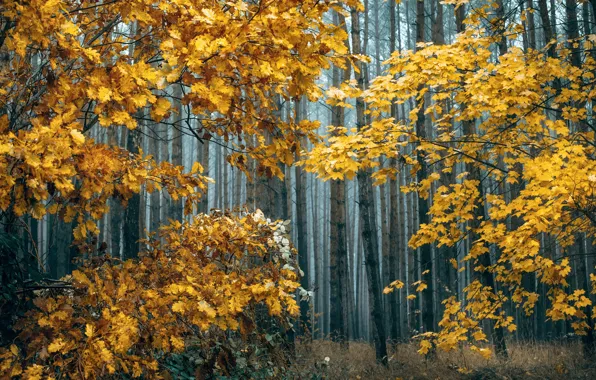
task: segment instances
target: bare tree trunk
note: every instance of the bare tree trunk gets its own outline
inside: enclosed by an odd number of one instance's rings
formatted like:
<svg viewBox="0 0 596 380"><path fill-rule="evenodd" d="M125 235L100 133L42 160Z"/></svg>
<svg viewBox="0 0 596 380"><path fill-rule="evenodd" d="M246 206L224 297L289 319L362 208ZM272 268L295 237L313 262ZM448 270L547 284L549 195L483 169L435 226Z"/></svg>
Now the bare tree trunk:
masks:
<svg viewBox="0 0 596 380"><path fill-rule="evenodd" d="M329 193L326 185L323 188L323 199L325 200L324 207L324 221L323 225L324 230L323 251L324 258L323 259L323 275L326 279L330 278L330 260L329 247L330 241L329 236L330 232L329 227L329 209L330 211ZM324 335L328 335L330 330L330 285L329 281L324 281L324 292L323 296L324 300L324 309L323 313L324 317L324 321L323 325L324 329Z"/></svg>
<svg viewBox="0 0 596 380"><path fill-rule="evenodd" d="M181 102L182 94L182 90L181 85L174 85L174 106L177 112L173 114L173 124L174 122L172 145L172 164L176 166L183 166L183 145L182 122L184 109ZM183 199L173 200L172 198L168 217L174 220L182 220L183 212Z"/></svg>
<svg viewBox="0 0 596 380"><path fill-rule="evenodd" d="M440 45L445 44L444 29L444 13L443 4L439 0L435 0L436 14L435 20L432 26L432 39L435 44Z"/></svg>
<svg viewBox="0 0 596 380"><path fill-rule="evenodd" d="M204 172L203 173L204 176L209 177L210 175L210 135L206 133L203 137L202 156L201 163L203 167ZM201 213L209 213L209 188L207 185L201 199L200 208Z"/></svg>
<svg viewBox="0 0 596 380"><path fill-rule="evenodd" d="M139 223L140 219L139 219L141 203L141 197L139 193L134 193L129 200L124 212L123 237L123 248L124 250L123 257L125 259L138 257L140 234ZM139 131L136 129L128 131L127 138L126 147L129 152L133 154L139 154Z"/></svg>
<svg viewBox="0 0 596 380"><path fill-rule="evenodd" d="M309 289L310 283L309 279L308 250L307 212L306 205L306 175L302 168L297 166L295 169L296 181L296 209L297 231L297 238L299 257L299 265L304 274L301 279L301 286L305 289ZM308 302L300 302L301 316L301 321L305 329L309 329L308 316L309 306ZM296 118L296 122L300 121L303 117L301 103L302 99L296 99L295 106ZM298 155L297 160L299 159L299 152Z"/></svg>
<svg viewBox="0 0 596 380"><path fill-rule="evenodd" d="M120 200L112 198L110 201L110 209L109 213L110 217L110 227L109 231L110 239L110 252L112 256L119 257L121 251L120 242L122 222L123 208ZM116 134L116 129L112 127L108 129L108 141L111 146L119 146Z"/></svg>
<svg viewBox="0 0 596 380"><path fill-rule="evenodd" d="M234 170L234 207L238 207L242 205L242 185L243 179L242 181L243 172L236 168ZM286 185L285 189L289 188ZM287 216L284 218L287 219Z"/></svg>
<svg viewBox="0 0 596 380"><path fill-rule="evenodd" d="M222 173L223 171L222 180L223 193L222 202L222 210L228 209L230 207L229 196L229 171L228 164L226 158L226 149L222 147L221 153Z"/></svg>
<svg viewBox="0 0 596 380"><path fill-rule="evenodd" d="M255 211L255 193L256 171L256 164L254 159L249 156L247 161L248 171L250 175L250 178L247 178L246 185L246 193L247 201L246 199L247 206L250 211ZM254 136L249 136L247 139L247 143L249 147L254 147L255 143Z"/></svg>
<svg viewBox="0 0 596 380"><path fill-rule="evenodd" d="M170 146L169 142L170 138L169 132L167 128L164 128L161 132L162 139L160 149L160 162L170 161ZM160 219L163 224L166 224L169 217L170 199L169 195L166 190L161 192L160 209Z"/></svg>
<svg viewBox="0 0 596 380"><path fill-rule="evenodd" d="M421 301L423 332L434 331L433 298L434 291L433 282L433 267L431 247L427 244L420 248L420 256L421 281L425 283L427 287L422 293ZM418 0L416 11L416 42L421 43L425 42L424 31L425 21L424 10L424 0ZM418 140L422 141L426 140L425 115L425 105L423 99L419 99L417 103L418 111L418 117L416 123L416 135ZM429 223L429 199L424 199L418 194L418 220L420 225ZM424 152L417 151L417 160L419 167L417 174L417 180L419 184L428 178L428 166Z"/></svg>
<svg viewBox="0 0 596 380"><path fill-rule="evenodd" d="M397 177L389 179L389 202L390 206L389 217L389 226L388 231L383 243L387 242L388 256L388 278L385 283L399 279L399 260L401 237L399 236L400 230L400 223L398 211L399 207L398 185ZM391 316L389 328L389 336L392 341L396 342L400 337L401 316L399 306L399 295L402 291L394 291L388 298L388 302ZM390 53L393 53L396 49L397 26L396 19L396 4L392 0L388 5L390 25L390 30L389 43ZM397 111L397 105L391 105L391 117L392 121L396 122L398 118ZM397 160L391 157L389 165L393 168L397 168Z"/></svg>
<svg viewBox="0 0 596 380"><path fill-rule="evenodd" d="M149 228L152 233L157 233L160 223L160 200L161 196L159 191L154 190L150 196L150 224ZM152 133L149 133L149 152L153 157L156 162L159 162L159 147L158 140L160 136L157 131L158 126L154 125L152 129Z"/></svg>
<svg viewBox="0 0 596 380"><path fill-rule="evenodd" d="M214 204L214 208L221 210L223 209L222 201L223 197L222 190L222 186L223 182L222 177L222 148L220 144L221 143L217 143L215 147L215 165L214 176L215 181ZM261 179L261 177L258 178Z"/></svg>
<svg viewBox="0 0 596 380"><path fill-rule="evenodd" d="M551 21L549 17L547 2L546 0L538 0L539 8L539 13L541 18L543 31L544 35L545 43L549 43L555 38L555 34L553 32ZM551 44L547 51L549 57L556 57L555 44Z"/></svg>
<svg viewBox="0 0 596 380"><path fill-rule="evenodd" d="M346 222L345 185L343 181L333 179L330 183L330 277L330 329L331 339L340 342L344 348L347 348L348 330L348 295L349 283L348 276ZM331 126L344 126L344 111L342 107L331 107ZM339 87L342 80L348 80L350 74L349 65L346 65L342 79L339 67L333 67L332 86ZM340 22L338 14L334 12L334 21L337 26Z"/></svg>
<svg viewBox="0 0 596 380"><path fill-rule="evenodd" d="M577 67L581 67L581 56L579 36L579 25L577 17L577 9L578 5L576 0L565 0L565 7L567 20L566 25L568 40L572 40L568 43L568 47L571 51L571 61L573 66Z"/></svg>
<svg viewBox="0 0 596 380"><path fill-rule="evenodd" d="M500 56L507 52L506 26L505 12L505 8L502 0L496 0L496 6L497 4L496 13L496 17L497 19L495 24L497 29L495 33L500 36L499 40L497 42L498 47Z"/></svg>
<svg viewBox="0 0 596 380"><path fill-rule="evenodd" d="M387 365L387 357L386 340L381 289L381 280L379 270L378 253L379 253L376 228L376 219L374 214L373 195L370 170L360 170L357 174L359 193L359 206L362 222L362 237L366 258L366 266L368 281L369 293L372 308L371 312L376 330L375 348L377 361ZM355 8L351 8L352 34L352 51L355 55L361 53L359 13ZM360 96L356 101L356 123L359 130L365 125L364 100ZM363 64L360 62L356 64L361 70L355 70L355 77L359 87L364 90Z"/></svg>
<svg viewBox="0 0 596 380"><path fill-rule="evenodd" d="M536 50L536 24L534 20L534 11L533 13L534 7L533 0L526 0L526 6L527 10L526 15L526 28L528 36L528 47L531 49Z"/></svg>

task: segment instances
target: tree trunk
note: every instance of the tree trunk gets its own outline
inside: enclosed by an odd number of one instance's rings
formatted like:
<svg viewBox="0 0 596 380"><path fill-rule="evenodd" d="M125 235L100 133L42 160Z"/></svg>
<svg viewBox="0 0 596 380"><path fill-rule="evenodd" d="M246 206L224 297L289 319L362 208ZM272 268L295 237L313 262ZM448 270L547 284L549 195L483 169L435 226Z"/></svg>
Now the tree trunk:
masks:
<svg viewBox="0 0 596 380"><path fill-rule="evenodd" d="M434 331L433 298L434 291L433 286L433 267L431 246L427 244L420 248L420 259L421 281L426 284L427 288L422 292L421 303L423 332ZM424 0L418 0L416 11L416 42L421 43L425 42L424 33L425 17ZM425 116L425 107L423 98L417 99L418 115L416 123L416 135L418 140L422 141L426 140ZM425 199L418 194L418 220L420 225L429 223L429 198ZM428 178L428 165L426 161L426 155L421 151L417 151L416 157L419 167L417 173L417 180L419 184Z"/></svg>
<svg viewBox="0 0 596 380"><path fill-rule="evenodd" d="M203 173L204 176L209 177L210 173L210 135L206 132L203 137L202 156L201 163L203 167L204 172ZM209 186L207 185L201 199L200 206L200 212L205 213L209 213Z"/></svg>
<svg viewBox="0 0 596 380"><path fill-rule="evenodd" d="M552 28L551 22L549 16L547 2L546 0L538 0L539 12L541 19L544 36L545 42L547 44L552 41L555 37ZM548 56L552 58L556 57L555 44L551 44L547 51Z"/></svg>
<svg viewBox="0 0 596 380"><path fill-rule="evenodd" d="M140 234L139 225L140 205L141 197L139 193L134 193L129 200L124 213L123 236L123 248L124 250L123 257L125 259L138 257ZM139 151L139 131L136 129L128 131L126 147L129 152L136 155Z"/></svg>
<svg viewBox="0 0 596 380"><path fill-rule="evenodd" d="M160 218L160 200L161 196L159 191L154 190L151 194L149 198L150 204L150 224L149 228L152 233L157 233L161 221ZM158 126L154 125L152 129L153 133L149 134L149 152L153 157L156 162L159 162L159 140L158 140L160 136L157 131Z"/></svg>
<svg viewBox="0 0 596 380"><path fill-rule="evenodd" d="M172 148L172 165L183 167L183 145L182 122L184 109L182 105L181 100L183 94L181 85L174 85L174 102L175 112L173 112L173 121L174 125L173 129ZM174 200L172 199L169 212L169 218L176 220L182 220L183 216L183 199Z"/></svg>
<svg viewBox="0 0 596 380"><path fill-rule="evenodd" d="M376 219L374 214L373 195L370 170L360 170L357 174L359 193L359 206L362 223L362 238L366 259L366 266L369 292L369 296L371 300L372 314L376 331L375 348L377 361L387 365L386 341L381 290L381 280L379 271L378 252L379 254L376 227ZM351 32L352 38L352 53L361 54L360 29L359 15L356 9L352 7L351 14L352 28ZM364 101L360 96L356 101L356 123L359 130L364 126ZM360 68L359 72L355 69L355 77L359 87L364 90L363 62L355 64Z"/></svg>
<svg viewBox="0 0 596 380"><path fill-rule="evenodd" d="M304 170L298 166L295 168L296 184L296 210L297 232L297 241L299 260L299 266L303 273L301 280L301 286L308 290L310 286L309 276L308 251L307 211L306 204L306 176ZM301 321L305 329L309 328L308 318L309 302L300 302L301 317ZM295 105L296 119L298 123L303 117L301 103L302 99L296 99ZM298 152L297 154L297 160L301 159Z"/></svg>

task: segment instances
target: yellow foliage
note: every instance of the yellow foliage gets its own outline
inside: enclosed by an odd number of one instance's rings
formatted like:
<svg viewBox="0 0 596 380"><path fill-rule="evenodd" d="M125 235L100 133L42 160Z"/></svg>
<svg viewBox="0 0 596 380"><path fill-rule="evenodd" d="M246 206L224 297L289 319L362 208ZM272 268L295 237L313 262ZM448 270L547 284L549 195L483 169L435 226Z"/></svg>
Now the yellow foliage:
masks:
<svg viewBox="0 0 596 380"><path fill-rule="evenodd" d="M404 284L403 282L399 280L396 280L394 281L386 287L384 288L383 292L384 294L388 294L392 292L396 289L400 289L403 288Z"/></svg>
<svg viewBox="0 0 596 380"><path fill-rule="evenodd" d="M422 168L416 155L423 154L429 170L425 177L410 181L401 191L416 192L418 197L428 199L432 195L428 223L421 224L408 243L413 250L427 244L453 247L469 238L470 250L463 263L451 258L451 265L459 272L472 268L474 281L464 289L465 306L456 299L447 299L440 330L431 340L441 349L450 350L471 337L478 342L486 339L479 326L482 320L490 320L495 327L514 332L517 328L503 306L510 301L531 315L538 300L538 293L525 289L522 279L532 276L548 289L547 318L554 320L569 320L578 334L585 334L587 310L593 304L586 294L590 289L572 290L568 278L575 264L566 257L580 235L591 239L595 237L596 149L589 117L595 93L585 85L592 80L596 62L587 58L580 68L571 64L569 51L557 44L558 58L549 57L546 51L526 51L513 46L495 60L494 51L495 37L481 25L482 11L468 18L466 30L451 44L418 44L416 51L397 51L386 61L387 71L373 80L367 91L357 91L349 81L327 92L328 104L347 108L356 97L364 100L371 122L355 131L343 126L333 126L335 133L325 141L317 143L302 162L306 169L325 179L350 179L360 170L374 168L382 157L400 159L399 170L416 177ZM416 134L419 109L424 109L426 120L431 122L433 133L425 139ZM417 105L398 122L389 116L391 108L405 103ZM398 166L374 172L375 183L380 184L395 176ZM466 169L446 182L443 174L449 175L458 167ZM420 281L413 284L416 292L424 291L426 284ZM478 354L488 357L491 353L477 347ZM420 353L427 353L430 345L423 343ZM459 6L466 0L446 2ZM592 293L596 277L591 273ZM551 252L554 245L561 249L558 253Z"/></svg>
<svg viewBox="0 0 596 380"><path fill-rule="evenodd" d="M210 215L198 215L192 222L176 223L162 228L163 245L158 239L148 240L149 250L140 254L138 261L121 261L105 257L98 266L88 265L72 273L73 291L54 297L35 299L35 307L21 323L19 339L8 349L0 349L1 366L0 377L18 374L24 367L26 376L33 378L59 373L63 376L93 378L100 377L106 369L110 373L126 373L136 377L158 377L157 359L165 353L184 351L186 340L197 337L197 331L237 330L240 326L238 321L252 318L257 304L266 304L271 315L280 317L281 326L287 324L286 317L297 313L298 309L294 295L299 286L297 273L287 270L287 266L297 267L295 250L281 242L285 237L280 231L281 222L268 222L256 214L214 213ZM51 355L53 361L45 361L47 357L34 355L44 351Z"/></svg>

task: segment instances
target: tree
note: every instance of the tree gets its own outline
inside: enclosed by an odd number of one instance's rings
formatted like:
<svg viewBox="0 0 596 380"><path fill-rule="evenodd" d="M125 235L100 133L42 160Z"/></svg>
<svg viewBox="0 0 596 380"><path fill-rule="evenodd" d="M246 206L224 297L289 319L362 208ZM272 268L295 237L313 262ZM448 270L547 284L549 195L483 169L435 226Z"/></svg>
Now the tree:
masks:
<svg viewBox="0 0 596 380"><path fill-rule="evenodd" d="M336 340L342 343L347 343L348 335L348 316L349 306L348 297L349 281L346 212L345 185L344 181L333 179L330 183L330 274L329 278L330 284L330 330L332 339ZM349 78L351 71L347 62L343 71L337 66L333 66L333 86L339 86L343 77L344 81ZM331 125L337 127L343 126L345 121L344 108L335 106L331 110ZM334 23L339 26L342 21L345 29L345 18L335 12L334 17ZM346 46L348 37L345 32Z"/></svg>
<svg viewBox="0 0 596 380"><path fill-rule="evenodd" d="M163 368L167 368L168 355L184 352L187 340L210 340L217 331L254 329L255 304L265 304L270 315L285 323L286 318L298 314L299 308L292 294L299 286L296 272L282 267L296 265L296 253L280 230L283 222L268 223L261 213L239 215L214 213L195 217L193 224L176 222L162 229L163 245L156 238L149 242L149 251L140 254L139 262L105 258L103 264L85 266L73 272L71 281L63 285L65 292L52 296L40 297L35 300L36 308L22 320L19 338L8 348L0 348L1 367L0 374L4 377L67 376L71 378L125 374L135 377L159 378ZM197 369L199 374L215 370L207 364ZM275 258L276 265L264 265L270 258ZM210 338L201 333L208 330ZM228 236L236 236L232 242ZM213 252L219 252L216 259Z"/></svg>
<svg viewBox="0 0 596 380"><path fill-rule="evenodd" d="M280 120L270 96L275 94L286 100L304 96L312 100L322 94L315 81L321 70L329 67L334 58L332 52L342 45L343 37L322 19L334 2L306 1L252 2L238 1L132 2L99 2L91 0L5 1L0 9L1 30L0 95L0 216L4 227L2 238L26 234L31 216L45 233L47 225L44 215L53 215L68 224L73 223L73 242L84 260L109 253L97 240L100 230L97 224L108 212L112 220L111 255L135 258L139 249L140 190L145 187L153 205L168 209L153 193L167 194L173 205L171 217L182 219L181 201L186 215L193 213L209 180L201 174L202 166L196 161L188 171L183 165L181 136L187 134L206 142L216 135L226 142L233 138L255 142L239 146L228 161L248 173L248 156L256 163L258 171L270 177L283 175L279 163L291 165L303 139L316 139L317 123ZM23 249L2 249L3 261L14 263L17 270L3 265L1 270L2 288L18 289L27 275L46 270L55 260L47 260L46 242L34 256L38 265L21 262L30 255ZM164 133L159 138L174 137L171 164L166 142L160 149L161 158L147 156L140 148L138 125L148 124ZM91 139L106 127L112 141L108 146ZM36 234L29 234L28 246L36 247ZM157 214L152 213L152 230L157 228ZM170 215L166 213L158 218L163 224Z"/></svg>
<svg viewBox="0 0 596 380"><path fill-rule="evenodd" d="M503 44L503 37L473 15L464 22L462 11L456 14L459 36L454 43L447 45L418 45L418 50L394 54L387 62L390 67L386 74L376 78L366 93L348 83L329 91L329 103L349 106L348 99L363 97L374 120L353 135L330 140L313 148L304 165L324 178L341 178L377 165L375 160L382 155L399 158L418 181L404 190L420 194L422 207L432 192L432 199L427 212L419 212L420 226L408 244L415 249L433 244L452 247L467 238L471 247L461 262L451 261L458 271L471 270L469 283L457 294L447 298L439 332L423 332L420 352L427 355L435 346L449 351L468 339L481 342L488 339L481 325L487 320L494 331L492 338L497 354L506 355L504 337L517 329L514 315L516 306L531 316L540 298L535 289L525 287L527 275L531 274L546 289L545 318L569 323L577 334L584 335L591 329L587 319L592 307L582 262L578 266L570 259L585 243L580 239L594 233L593 204L593 184L596 179L589 174L594 163L593 129L581 129L577 125L592 125L587 107L591 100L589 80L595 67L592 60L586 59L578 65L573 53L581 41L572 40L569 45L552 43L538 54ZM402 122L386 116L394 105L423 100L427 93L429 100L422 115L420 105L410 109L409 118ZM452 183L441 183L442 173L424 169L439 162L441 171L449 173L455 167L465 168ZM397 168L389 167L372 175L379 184L396 174ZM420 121L423 116L431 119L436 136L425 135ZM497 183L522 184L521 190L503 193ZM555 244L556 252L553 256L544 245L544 234ZM571 270L577 270L583 281L570 281ZM412 141L418 145L411 154L404 147ZM386 291L401 287L404 282L397 279ZM473 346L481 355L490 356L490 350ZM423 282L418 282L419 291L427 292ZM454 122L460 126L457 132L452 131ZM322 154L327 158L323 166L320 161ZM454 104L445 107L446 99Z"/></svg>
<svg viewBox="0 0 596 380"><path fill-rule="evenodd" d="M362 238L366 259L366 268L368 283L368 289L371 302L371 312L375 328L375 349L377 361L387 364L386 333L383 312L383 303L381 297L382 288L378 256L379 248L373 202L371 173L365 170L361 170L357 173L359 209L362 226ZM351 20L352 53L358 56L361 52L359 13L357 7L350 8ZM365 103L362 97L356 97L356 125L359 131L365 125L364 112ZM363 62L356 62L354 73L359 90L364 90Z"/></svg>

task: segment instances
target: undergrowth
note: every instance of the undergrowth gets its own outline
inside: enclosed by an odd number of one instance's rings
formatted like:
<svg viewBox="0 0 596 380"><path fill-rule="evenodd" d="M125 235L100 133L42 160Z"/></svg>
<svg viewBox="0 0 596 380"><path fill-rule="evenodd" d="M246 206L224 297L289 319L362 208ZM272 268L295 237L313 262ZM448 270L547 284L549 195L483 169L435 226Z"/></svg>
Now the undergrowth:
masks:
<svg viewBox="0 0 596 380"><path fill-rule="evenodd" d="M578 343L513 343L509 345L509 360L500 360L494 357L487 360L466 348L450 353L439 352L435 359L427 359L416 352L418 348L416 344L399 344L391 348L389 365L385 367L376 363L374 348L365 342L351 342L347 351L341 348L339 343L318 340L297 345L295 360L291 368L291 377L303 379L399 379L403 380L432 379L496 380L533 379L596 379L596 361L585 359L582 355L582 346Z"/></svg>

